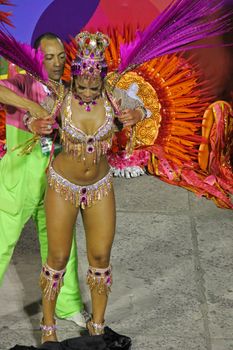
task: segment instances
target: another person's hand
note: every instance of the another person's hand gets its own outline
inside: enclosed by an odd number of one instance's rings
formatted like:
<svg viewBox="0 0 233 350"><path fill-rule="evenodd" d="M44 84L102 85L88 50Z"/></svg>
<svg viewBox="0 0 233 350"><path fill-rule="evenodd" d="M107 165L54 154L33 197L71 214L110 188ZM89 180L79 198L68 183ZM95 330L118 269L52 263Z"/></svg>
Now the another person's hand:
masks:
<svg viewBox="0 0 233 350"><path fill-rule="evenodd" d="M30 122L30 129L33 133L41 135L48 135L52 133L53 132L53 128L54 120L51 116L48 116L44 118L32 118L32 120Z"/></svg>

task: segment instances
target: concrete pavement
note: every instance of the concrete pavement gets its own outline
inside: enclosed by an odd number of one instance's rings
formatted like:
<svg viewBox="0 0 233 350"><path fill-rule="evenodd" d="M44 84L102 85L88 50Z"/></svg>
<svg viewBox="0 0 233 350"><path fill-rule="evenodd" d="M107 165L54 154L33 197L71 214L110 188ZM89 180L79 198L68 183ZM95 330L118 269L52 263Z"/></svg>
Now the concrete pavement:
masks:
<svg viewBox="0 0 233 350"><path fill-rule="evenodd" d="M165 184L155 177L143 176L132 180L114 179L117 204L117 232L112 254L112 263L114 267L114 283L106 317L107 323L113 330L131 337L133 341L132 350L233 350L233 211L216 208L213 202L200 198L183 189ZM17 344L37 345L41 336L37 326L41 317L38 281L40 262L37 238L34 226L31 221L25 229L15 251L12 261L0 292L0 350L5 350ZM90 308L88 290L85 284L85 275L87 267L84 234L80 218L77 225L78 231L79 270L81 287L87 308ZM58 320L60 339L77 336L79 330L73 323Z"/></svg>

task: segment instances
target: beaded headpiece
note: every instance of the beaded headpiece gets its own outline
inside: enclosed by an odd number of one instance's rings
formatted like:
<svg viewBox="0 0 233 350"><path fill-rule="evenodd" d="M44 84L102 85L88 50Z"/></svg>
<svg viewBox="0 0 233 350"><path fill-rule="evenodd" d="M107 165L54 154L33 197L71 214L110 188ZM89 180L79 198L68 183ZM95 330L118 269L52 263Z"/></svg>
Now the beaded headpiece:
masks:
<svg viewBox="0 0 233 350"><path fill-rule="evenodd" d="M75 38L77 45L77 56L75 60L71 64L72 75L88 75L92 76L101 75L101 77L105 77L107 73L107 64L105 58L105 50L109 44L110 40L106 35L100 32L97 32L94 34L85 31L78 34Z"/></svg>

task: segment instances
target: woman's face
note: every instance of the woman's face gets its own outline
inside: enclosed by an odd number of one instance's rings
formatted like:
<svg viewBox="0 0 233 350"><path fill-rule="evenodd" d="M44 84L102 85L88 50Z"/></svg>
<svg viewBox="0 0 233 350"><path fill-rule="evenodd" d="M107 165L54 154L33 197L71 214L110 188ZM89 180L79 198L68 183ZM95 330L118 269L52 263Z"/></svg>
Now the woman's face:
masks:
<svg viewBox="0 0 233 350"><path fill-rule="evenodd" d="M97 98L101 93L102 84L102 80L100 76L95 78L86 76L76 76L74 80L74 86L76 94L85 102L89 102Z"/></svg>

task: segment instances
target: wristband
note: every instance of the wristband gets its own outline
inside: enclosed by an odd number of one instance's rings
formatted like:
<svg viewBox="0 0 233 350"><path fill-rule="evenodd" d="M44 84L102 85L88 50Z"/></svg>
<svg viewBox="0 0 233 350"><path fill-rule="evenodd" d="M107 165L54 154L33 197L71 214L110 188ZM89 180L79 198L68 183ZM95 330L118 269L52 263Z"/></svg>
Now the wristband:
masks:
<svg viewBox="0 0 233 350"><path fill-rule="evenodd" d="M28 113L26 113L23 118L23 122L25 126L30 132L35 133L32 129L31 127L31 123L38 118L33 117Z"/></svg>

